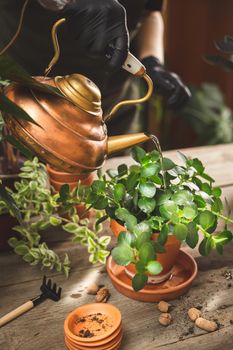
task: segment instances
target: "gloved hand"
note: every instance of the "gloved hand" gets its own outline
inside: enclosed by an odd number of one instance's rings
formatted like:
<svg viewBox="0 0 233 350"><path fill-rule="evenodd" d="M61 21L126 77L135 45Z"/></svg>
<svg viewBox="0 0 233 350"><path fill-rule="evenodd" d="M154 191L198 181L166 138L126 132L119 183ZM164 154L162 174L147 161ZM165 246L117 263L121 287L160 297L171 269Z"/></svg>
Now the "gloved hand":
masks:
<svg viewBox="0 0 233 350"><path fill-rule="evenodd" d="M111 45L111 58L106 61L110 69L120 68L126 59L129 46L129 37L126 22L126 12L123 6L116 0L71 0L63 9L62 14L66 19L67 26L70 36L77 40L77 45L86 55L95 59L106 58L108 51L108 46Z"/></svg>
<svg viewBox="0 0 233 350"><path fill-rule="evenodd" d="M150 56L142 60L142 62L146 68L148 74L151 78L154 84L155 90L158 94L164 96L168 98L167 103L171 109L176 110L183 106L187 102L191 96L191 93L187 86L184 85L179 76L166 70L164 66L156 57Z"/></svg>

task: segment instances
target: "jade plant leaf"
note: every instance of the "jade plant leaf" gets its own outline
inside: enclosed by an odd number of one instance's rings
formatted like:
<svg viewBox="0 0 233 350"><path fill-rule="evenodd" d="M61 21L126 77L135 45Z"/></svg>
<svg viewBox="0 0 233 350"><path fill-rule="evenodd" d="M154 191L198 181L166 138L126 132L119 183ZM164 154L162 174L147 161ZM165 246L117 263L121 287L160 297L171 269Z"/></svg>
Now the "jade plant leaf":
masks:
<svg viewBox="0 0 233 350"><path fill-rule="evenodd" d="M199 216L199 222L203 229L207 230L213 226L215 225L216 217L213 213L207 210L204 210Z"/></svg>
<svg viewBox="0 0 233 350"><path fill-rule="evenodd" d="M144 198L141 198L138 202L138 206L143 212L148 214L152 212L155 208L156 203L154 199L152 198L142 197Z"/></svg>
<svg viewBox="0 0 233 350"><path fill-rule="evenodd" d="M146 178L156 175L160 169L160 168L159 164L153 163L149 163L142 166L141 176Z"/></svg>
<svg viewBox="0 0 233 350"><path fill-rule="evenodd" d="M145 157L146 153L141 147L135 146L132 150L132 156L135 161L139 163L141 163L142 159Z"/></svg>
<svg viewBox="0 0 233 350"><path fill-rule="evenodd" d="M125 196L126 190L124 185L120 183L119 183L115 185L113 193L115 200L118 202L123 200Z"/></svg>
<svg viewBox="0 0 233 350"><path fill-rule="evenodd" d="M151 261L149 261L146 266L147 271L152 274L155 275L160 274L163 269L162 265L157 261L153 260Z"/></svg>
<svg viewBox="0 0 233 350"><path fill-rule="evenodd" d="M135 291L138 291L144 288L147 283L148 279L148 276L144 274L136 274L133 279L132 281L132 285Z"/></svg>
<svg viewBox="0 0 233 350"><path fill-rule="evenodd" d="M152 182L148 182L140 184L139 188L140 194L141 192L142 196L150 198L153 198L156 192L156 187L154 183Z"/></svg>
<svg viewBox="0 0 233 350"><path fill-rule="evenodd" d="M187 224L188 231L186 239L186 243L187 243L189 247L193 248L197 245L199 237L198 235L198 231L194 222L191 222Z"/></svg>
<svg viewBox="0 0 233 350"><path fill-rule="evenodd" d="M155 260L155 255L154 248L152 242L146 242L140 247L139 251L140 261L141 261L146 264L147 263L152 260Z"/></svg>
<svg viewBox="0 0 233 350"><path fill-rule="evenodd" d="M125 266L129 264L134 258L133 250L128 244L122 243L124 244L121 244L112 250L112 257L115 262L119 265L121 266Z"/></svg>
<svg viewBox="0 0 233 350"><path fill-rule="evenodd" d="M162 216L168 219L169 219L173 216L172 215L176 214L178 210L178 206L177 205L174 201L170 200L164 203L164 204L160 206L159 210Z"/></svg>
<svg viewBox="0 0 233 350"><path fill-rule="evenodd" d="M186 225L181 223L174 225L174 233L177 239L182 241L186 239L188 233L188 229Z"/></svg>

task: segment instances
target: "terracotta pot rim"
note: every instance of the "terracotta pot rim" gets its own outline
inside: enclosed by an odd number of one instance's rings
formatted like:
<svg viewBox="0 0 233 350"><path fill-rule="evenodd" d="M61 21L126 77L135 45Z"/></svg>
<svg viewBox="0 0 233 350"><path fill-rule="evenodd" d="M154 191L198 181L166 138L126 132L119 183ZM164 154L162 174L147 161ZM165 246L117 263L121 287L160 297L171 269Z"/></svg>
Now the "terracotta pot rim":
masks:
<svg viewBox="0 0 233 350"><path fill-rule="evenodd" d="M197 264L195 260L192 256L180 249L181 254L183 254L189 257L192 262L193 266L194 266L194 270L192 274L186 281L182 283L177 286L174 286L173 289L174 292L180 289L181 287L184 288L191 283L191 281L195 279L196 276L198 271L197 266ZM133 290L132 286L131 285L127 285L120 280L118 280L114 274L112 272L109 267L109 263L107 263L107 270L109 274L116 284L121 285L121 287L122 287L131 291ZM157 285L156 289L156 293L166 294L170 294L170 290L159 289ZM110 254L110 258L109 256L108 260L113 258L112 257Z"/></svg>
<svg viewBox="0 0 233 350"><path fill-rule="evenodd" d="M72 311L66 318L64 324L64 331L69 337L70 338L87 344L90 343L97 341L104 341L104 343L106 338L107 338L118 329L121 324L122 319L121 314L118 308L111 304L96 303L92 303L90 304L86 304L79 307ZM111 330L102 335L91 338L83 338L78 336L73 333L72 332L69 327L69 323L70 319L74 317L76 314L78 318L78 312L85 311L86 308L87 315L88 314L97 312L101 312L102 314L107 313L105 314L111 315L114 322L114 324Z"/></svg>
<svg viewBox="0 0 233 350"><path fill-rule="evenodd" d="M89 176L93 174L88 172L86 174L84 173L70 173L62 171L59 171L61 170L55 168L48 164L46 164L47 171L52 174L60 175L63 176L67 176L65 175L70 176L68 175L73 176L79 176L83 177L87 175L88 178Z"/></svg>
<svg viewBox="0 0 233 350"><path fill-rule="evenodd" d="M116 330L116 331L112 333L109 337L106 338L106 346L109 342L110 343L120 337L120 334L123 334L122 325L122 321L120 325ZM88 343L88 346L89 348L94 350L93 347L103 346L103 342L104 338L103 340L96 341L94 341L90 343ZM70 338L69 338L68 334L65 333L65 335L68 340L70 339L71 342L76 343L77 347L79 345L83 346L87 346L87 343L75 340L76 339Z"/></svg>
<svg viewBox="0 0 233 350"><path fill-rule="evenodd" d="M105 342L99 342L99 345L93 345L92 343L88 343L88 345L85 343L76 343L68 338L66 334L65 333L65 337L67 341L71 346L76 347L80 349L88 349L93 350L97 349L104 350L114 349L117 345L119 345L122 340L123 336L123 330L121 329L118 335L118 336L110 341L106 338L107 341Z"/></svg>
<svg viewBox="0 0 233 350"><path fill-rule="evenodd" d="M70 182L71 181L58 181L51 178L49 179L51 186L53 182L55 185L62 185L67 184L73 186L71 185L75 185L77 184L79 180Z"/></svg>

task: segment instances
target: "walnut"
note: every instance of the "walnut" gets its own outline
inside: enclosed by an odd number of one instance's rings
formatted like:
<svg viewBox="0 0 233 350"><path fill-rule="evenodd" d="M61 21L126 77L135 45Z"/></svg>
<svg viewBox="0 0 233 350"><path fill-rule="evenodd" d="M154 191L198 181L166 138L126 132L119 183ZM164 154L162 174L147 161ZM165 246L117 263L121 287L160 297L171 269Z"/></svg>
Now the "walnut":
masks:
<svg viewBox="0 0 233 350"><path fill-rule="evenodd" d="M172 316L168 313L162 313L159 318L159 323L164 326L168 326L170 324L172 320Z"/></svg>
<svg viewBox="0 0 233 350"><path fill-rule="evenodd" d="M101 288L98 292L97 291L96 297L95 299L97 303L106 303L110 296L110 292L109 291L106 287Z"/></svg>
<svg viewBox="0 0 233 350"><path fill-rule="evenodd" d="M168 303L164 301L160 301L158 304L158 308L160 312L167 313L171 304Z"/></svg>

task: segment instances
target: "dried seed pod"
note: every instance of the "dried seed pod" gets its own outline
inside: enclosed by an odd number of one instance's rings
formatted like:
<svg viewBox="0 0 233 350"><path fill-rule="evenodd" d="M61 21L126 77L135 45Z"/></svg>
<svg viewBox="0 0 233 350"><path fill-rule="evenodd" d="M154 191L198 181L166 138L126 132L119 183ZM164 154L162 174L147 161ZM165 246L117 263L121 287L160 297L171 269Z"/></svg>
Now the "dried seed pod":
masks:
<svg viewBox="0 0 233 350"><path fill-rule="evenodd" d="M188 315L191 320L194 321L198 318L201 317L201 311L196 308L190 308L188 311Z"/></svg>
<svg viewBox="0 0 233 350"><path fill-rule="evenodd" d="M106 287L101 288L98 292L97 291L96 297L95 299L97 303L106 303L110 296L110 292L109 291Z"/></svg>
<svg viewBox="0 0 233 350"><path fill-rule="evenodd" d="M207 320L201 317L200 317L196 319L195 324L198 327L209 332L212 332L217 330L218 328L218 326L216 322Z"/></svg>
<svg viewBox="0 0 233 350"><path fill-rule="evenodd" d="M164 312L162 313L167 313L171 304L168 303L164 301L160 301L158 304L158 307L159 311Z"/></svg>
<svg viewBox="0 0 233 350"><path fill-rule="evenodd" d="M168 313L162 313L159 318L159 323L164 326L168 326L170 324L172 320L172 316Z"/></svg>
<svg viewBox="0 0 233 350"><path fill-rule="evenodd" d="M86 290L87 294L94 295L96 295L99 289L99 286L95 283L93 283L89 285Z"/></svg>

